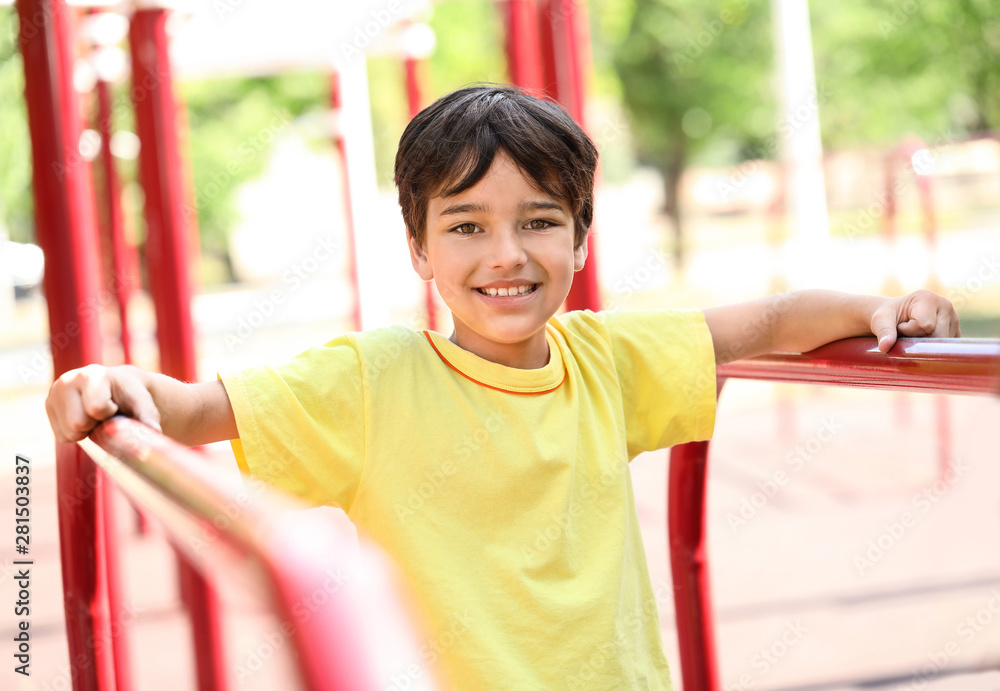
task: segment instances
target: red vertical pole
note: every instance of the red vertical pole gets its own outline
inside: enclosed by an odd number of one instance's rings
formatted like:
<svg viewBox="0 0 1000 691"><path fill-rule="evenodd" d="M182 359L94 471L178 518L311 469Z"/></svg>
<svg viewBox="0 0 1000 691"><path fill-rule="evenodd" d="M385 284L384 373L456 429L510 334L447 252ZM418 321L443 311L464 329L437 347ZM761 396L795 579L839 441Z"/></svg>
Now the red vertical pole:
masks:
<svg viewBox="0 0 1000 691"><path fill-rule="evenodd" d="M131 363L127 312L130 288L126 265L128 257L124 236L119 183L110 147L112 131L110 85L100 77L96 84L97 109L96 126L101 138L99 164L103 179L98 204L103 205L103 213L98 216L98 231L111 249L110 284L104 286L104 290L114 294L119 309L120 338L124 363ZM106 548L108 605L111 621L118 624L117 631L126 632L126 613L122 603L124 592L121 579L115 503L117 493L113 485L107 484L102 499L103 530ZM127 634L115 638L113 649L116 682L118 691L127 691L132 688L131 657Z"/></svg>
<svg viewBox="0 0 1000 691"><path fill-rule="evenodd" d="M83 121L73 88L69 14L62 0L21 0L16 4L19 17L19 41L25 69L25 94L32 148L36 235L46 259L45 281L54 372L55 376L73 368L101 361L101 348L96 309L100 303L97 288L98 266L92 184L89 167L81 158L78 150ZM75 444L60 444L56 448L60 549L71 676L75 690L104 691L115 688L110 615L107 597L105 544L101 512L103 487L95 465ZM30 552L22 559L31 564Z"/></svg>
<svg viewBox="0 0 1000 691"><path fill-rule="evenodd" d="M539 32L539 13L536 0L507 0L503 5L505 28L505 48L508 70L508 77L512 83L540 96L545 93L541 47Z"/></svg>
<svg viewBox="0 0 1000 691"><path fill-rule="evenodd" d="M543 72L548 93L553 94L579 124L586 130L584 106L585 102L586 72L590 59L586 4L581 0L542 0L541 13ZM578 272L566 302L567 308L571 310L582 309L599 310L601 302L597 277L597 258L592 233L588 238L588 259L584 268Z"/></svg>
<svg viewBox="0 0 1000 691"><path fill-rule="evenodd" d="M99 224L99 230L106 238L111 250L111 285L105 288L114 293L118 307L119 319L119 332L123 362L128 365L132 363L129 306L138 264L135 249L126 241L121 201L121 188L110 144L113 131L113 110L111 100L111 84L99 78L96 85L97 102L98 106L97 129L101 136L100 164L104 179L103 193L104 217L107 223ZM142 513L136 510L137 526L140 533L144 534L148 532L147 522Z"/></svg>
<svg viewBox="0 0 1000 691"><path fill-rule="evenodd" d="M419 113L423 105L423 90L421 84L421 61L408 55L404 60L407 96L409 115L411 119ZM433 282L427 281L425 285L425 309L427 316L427 328L431 330L437 330L435 290Z"/></svg>
<svg viewBox="0 0 1000 691"><path fill-rule="evenodd" d="M139 173L145 197L144 215L147 226L146 251L151 291L155 306L162 372L185 381L194 381L197 377L191 304L191 283L189 237L193 218L183 211L190 195L184 185L184 167L178 142L178 128L180 120L174 95L165 28L168 10L157 8L137 10L131 20L130 43L133 60L133 97L138 135L140 140Z"/></svg>
<svg viewBox="0 0 1000 691"><path fill-rule="evenodd" d="M884 176L885 210L883 220L883 237L888 246L896 242L896 215L897 203L895 191L896 183L896 174L897 150L893 149L884 159Z"/></svg>
<svg viewBox="0 0 1000 691"><path fill-rule="evenodd" d="M131 250L125 238L121 199L120 184L110 146L112 131L112 110L109 83L99 79L96 86L98 106L98 131L101 137L100 161L105 182L103 203L105 207L105 217L108 221L107 227L102 229L109 239L112 250L112 286L118 305L121 343L124 363L131 364L131 341L128 312L132 289L131 267L135 265Z"/></svg>
<svg viewBox="0 0 1000 691"><path fill-rule="evenodd" d="M347 152L345 145L343 132L338 123L338 127L334 137L334 145L341 161L341 170L342 190L348 250L349 276L353 290L352 315L353 328L357 331L362 329L360 287L357 263L357 257L353 209L349 171L346 158ZM339 113L341 109L343 96L340 83L339 75L334 71L330 77L331 99L331 105L334 112Z"/></svg>
<svg viewBox="0 0 1000 691"><path fill-rule="evenodd" d="M669 545L675 597L675 607L684 691L715 691L718 687L718 677L711 606L706 538L706 478L709 442L689 443L673 447L670 458L668 495L667 500Z"/></svg>
<svg viewBox="0 0 1000 691"><path fill-rule="evenodd" d="M190 267L194 217L184 209L194 208L186 184L178 136L185 119L178 111L174 94L166 30L168 11L162 8L137 9L132 18L129 38L132 56L133 82L132 96L136 114L136 125L141 144L139 170L145 197L144 215L147 226L146 252L151 291L155 306L161 372L187 382L197 380L193 322L190 307L192 293ZM225 658L218 601L208 582L178 555L182 593L192 624L199 690L226 689Z"/></svg>

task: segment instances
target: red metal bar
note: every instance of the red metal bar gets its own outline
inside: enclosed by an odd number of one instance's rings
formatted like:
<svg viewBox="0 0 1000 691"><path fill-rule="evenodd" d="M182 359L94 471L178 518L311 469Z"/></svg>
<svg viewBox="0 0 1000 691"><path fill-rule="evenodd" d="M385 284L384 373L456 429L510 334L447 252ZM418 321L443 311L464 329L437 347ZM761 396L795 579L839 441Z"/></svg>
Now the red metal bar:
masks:
<svg viewBox="0 0 1000 691"><path fill-rule="evenodd" d="M423 65L423 61L407 56L404 60L407 96L409 115L411 119L419 113L423 106L423 90L421 84L421 73ZM433 282L429 281L425 283L425 309L427 317L427 328L431 330L437 330L437 321L435 293Z"/></svg>
<svg viewBox="0 0 1000 691"><path fill-rule="evenodd" d="M505 26L505 51L507 62L509 80L514 84L536 95L541 96L546 93L543 72L543 65L539 32L539 10L536 0L506 0L502 7Z"/></svg>
<svg viewBox="0 0 1000 691"><path fill-rule="evenodd" d="M935 392L941 394L997 394L1000 377L1000 340L978 339L899 339L887 355L878 351L876 338L864 337L838 341L805 354L775 354L722 365L717 370L719 382L729 378L873 388L882 390ZM713 691L719 687L708 578L708 561L705 540L705 499L709 442L694 442L671 449L668 496L668 529L683 680L685 691Z"/></svg>
<svg viewBox="0 0 1000 691"><path fill-rule="evenodd" d="M155 307L161 372L187 382L197 379L191 299L191 240L195 233L194 216L184 211L194 207L184 174L185 167L180 150L179 135L185 122L175 99L166 28L169 12L161 8L137 9L131 20L129 39L132 56L133 86L132 93L138 135L141 142L139 169L145 200L144 216L147 224L146 254L151 292ZM222 629L216 598L208 583L181 558L179 562L182 597L187 607L193 630L199 690L227 689L225 652L222 641Z"/></svg>
<svg viewBox="0 0 1000 691"><path fill-rule="evenodd" d="M78 151L83 119L73 87L70 19L65 3L59 0L22 0L16 4L19 17L19 42L25 69L25 95L32 147L34 204L37 239L45 254L46 267L44 282L48 305L51 350L55 376L73 368L101 361L101 347L96 308L100 305L97 282L98 264L91 170ZM72 681L76 690L103 691L115 688L113 645L106 585L106 548L101 519L101 482L93 462L74 445L62 444L56 450L60 544L67 636Z"/></svg>
<svg viewBox="0 0 1000 691"><path fill-rule="evenodd" d="M155 305L161 372L191 382L197 377L191 304L190 238L192 218L183 211L191 196L185 187L184 166L178 141L179 115L174 95L166 31L168 11L163 9L140 9L132 17L129 37L133 63L133 97L138 135L142 144L139 159L140 180L145 196L144 216L147 224L146 254L152 295Z"/></svg>
<svg viewBox="0 0 1000 691"><path fill-rule="evenodd" d="M881 389L961 394L994 392L1000 372L1000 341L986 339L900 338L887 355L880 352L873 337L844 339L804 354L774 354L748 360L737 361L718 367L719 375L732 378L834 385Z"/></svg>
<svg viewBox="0 0 1000 691"><path fill-rule="evenodd" d="M582 0L541 0L541 37L545 90L556 98L585 130L586 70L590 62L586 4ZM583 269L577 273L566 302L567 310L583 309L600 310L601 302L597 274L597 257L592 231L587 240L588 248L588 259Z"/></svg>
<svg viewBox="0 0 1000 691"><path fill-rule="evenodd" d="M948 398L942 395L934 396L934 409L936 421L936 425L938 460L938 480L947 482L951 472L952 464L951 441L951 424L950 407Z"/></svg>
<svg viewBox="0 0 1000 691"><path fill-rule="evenodd" d="M104 216L107 220L107 226L101 229L109 239L112 250L112 283L109 287L114 293L118 306L121 343L124 363L131 364L131 340L128 310L133 284L131 269L135 264L134 248L130 247L125 238L121 199L120 183L110 145L113 129L110 83L99 79L96 86L98 109L97 123L102 142L100 160L104 181Z"/></svg>
<svg viewBox="0 0 1000 691"><path fill-rule="evenodd" d="M688 443L671 448L667 500L669 547L674 589L676 619L684 691L711 691L718 688L718 669L715 649L709 580L706 535L706 479L709 442Z"/></svg>
<svg viewBox="0 0 1000 691"><path fill-rule="evenodd" d="M890 245L896 241L896 212L897 208L896 191L896 163L897 155L895 150L884 157L884 178L885 210L883 218L883 237Z"/></svg>
<svg viewBox="0 0 1000 691"><path fill-rule="evenodd" d="M342 192L343 198L349 268L349 276L353 290L352 315L353 328L357 331L362 329L360 287L357 263L357 257L354 222L350 180L346 156L346 149L342 130L338 123L334 138L334 145L340 159L341 165ZM342 106L342 93L339 76L336 72L332 72L330 78L331 105L334 112L339 114Z"/></svg>
<svg viewBox="0 0 1000 691"><path fill-rule="evenodd" d="M353 546L324 514L300 511L305 507L282 496L258 482L236 479L211 467L202 453L182 446L129 418L117 417L101 425L84 444L127 496L159 519L172 542L182 549L194 566L207 573L225 573L229 585L244 585L270 599L281 625L281 635L290 635L305 688L321 691L361 691L385 688L385 672L372 665L372 646L378 645L394 665L407 660L407 670L416 665L420 680L431 678L420 656L420 642L388 562L377 559L377 551L362 542L360 569L347 557ZM303 602L310 603L311 616L303 616ZM364 608L365 602L377 605L375 610Z"/></svg>

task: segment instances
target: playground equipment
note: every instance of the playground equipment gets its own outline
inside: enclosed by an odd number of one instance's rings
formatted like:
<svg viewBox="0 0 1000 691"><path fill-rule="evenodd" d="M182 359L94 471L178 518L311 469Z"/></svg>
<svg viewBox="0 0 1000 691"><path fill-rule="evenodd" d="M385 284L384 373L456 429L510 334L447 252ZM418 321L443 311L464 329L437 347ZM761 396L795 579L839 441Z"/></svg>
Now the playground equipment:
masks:
<svg viewBox="0 0 1000 691"><path fill-rule="evenodd" d="M56 453L67 636L76 689L126 689L130 687L127 638L112 634L112 622L120 621L119 574L107 482L109 478L180 538L217 517L219 505L233 498L221 484L190 471L196 456L125 419L107 423L94 437L108 455L89 445L85 454L77 445L59 445ZM95 306L104 303L99 290L94 198L89 163L80 158L81 116L72 82L73 15L62 0L19 0L20 44L24 58L27 108L31 132L37 236L46 256L45 285L55 374L105 359ZM190 263L195 218L183 210L192 208L177 134L184 130L183 115L173 96L173 67L167 51L169 10L143 3L130 18L129 43L133 59L132 101L142 146L140 162L148 238L148 271L156 311L162 372L183 379L197 379L190 305ZM587 42L583 4L572 0L509 0L501 5L508 23L508 54L514 83L555 96L582 123ZM315 587L316 570L326 562L275 553L269 523L279 515L278 500L267 499L230 530L213 533L232 555L247 555L271 577L262 591L275 601L280 616L303 588ZM372 682L351 664L366 657L349 634L354 620L320 622L317 616L313 629L296 629L293 636L303 663L302 678L310 688L367 688ZM226 688L221 631L212 588L197 567L199 554L183 554L184 598L191 613L200 689ZM568 302L569 308L599 308L593 247L587 266L578 276ZM711 662L711 637L691 625L691 610L677 611L684 648ZM673 464L694 499L704 494L688 473L705 468L703 462ZM686 592L704 616L708 611L708 590L699 590L697 573ZM701 533L692 529L695 540L683 544L696 567L703 569ZM318 652L302 642L312 634L344 656ZM274 562L288 557L302 570L298 579L280 569ZM110 164L106 198L113 216L117 202ZM857 383L856 371L845 356L843 366L853 370L846 383ZM672 496L671 513L683 512L683 502ZM127 355L127 317L122 318L123 346ZM991 363L998 359L994 344L986 345ZM89 454L97 455L106 474L99 473ZM969 354L957 353L952 363L968 361ZM338 546L331 538L325 543L332 554ZM905 382L905 366L893 374ZM235 558L238 572L246 564ZM340 76L357 80L356 72ZM127 289L117 299L127 302ZM692 663L684 662L685 678Z"/></svg>
<svg viewBox="0 0 1000 691"><path fill-rule="evenodd" d="M32 147L37 239L46 256L45 282L55 376L85 364L105 361L99 323L100 308L110 298L98 288L99 267L95 202L90 162L81 157L82 116L73 82L76 13L62 0L18 0L17 7ZM185 126L183 111L175 99L167 26L171 11L154 3L141 3L129 19L128 41L132 60L131 100L140 141L140 178L145 198L148 275L156 313L161 372L187 381L197 378L191 309L191 273L196 218L181 148ZM129 657L124 638L110 635L121 609L112 510L104 479L88 456L72 444L57 447L57 479L60 498L75 497L72 513L61 500L59 515L69 658L88 662L72 666L75 689L128 689ZM540 29L534 33L549 47L544 64L545 85L578 117L582 117L583 82L580 76L583 8L574 2L517 2L522 13L527 8ZM220 627L213 591L180 554L183 598L191 614L200 688L224 688ZM363 26L370 6L362 2L343 7L319 3L306 26L293 18L307 15L288 4L279 15L267 15L271 30L281 32L277 24L291 25L300 43L324 46L322 54L304 57L305 63L330 67L329 45L351 40L350 26ZM276 42L228 43L253 18L253 11L244 6L213 33L211 42L202 45L215 65L231 65L234 57L261 67L275 62ZM589 271L570 297L570 307L598 308L593 251ZM113 165L104 151L107 213L113 220L119 211ZM119 301L123 352L129 357L127 307L129 284L125 282L110 297ZM99 128L105 134L112 132L106 87L98 79ZM367 100L362 59L360 69L342 69L340 85L348 83ZM122 275L127 261L117 243L114 274ZM364 145L367 124L345 147ZM354 175L351 184L352 198L366 182ZM356 170L360 159L355 148L347 169ZM112 244L120 241L120 231L112 220ZM96 648L93 641L109 642Z"/></svg>
<svg viewBox="0 0 1000 691"><path fill-rule="evenodd" d="M248 587L275 614L278 649L287 641L294 650L299 680L288 680L290 688L298 681L304 688L333 691L383 688L393 669L379 669L379 660L405 660L414 688L434 688L420 654L420 640L411 622L401 583L387 559L372 545L362 542L360 553L326 515L303 511L304 507L257 483L246 483L213 469L203 453L179 445L128 418L116 418L101 425L82 446L119 489L158 520L173 545L182 551L201 577L226 573L226 587ZM212 684L198 688L228 688L224 655L210 658L211 670L199 670L202 680L211 679ZM101 689L129 687L130 668L116 669L115 682ZM224 631L212 628L211 646L224 650Z"/></svg>
<svg viewBox="0 0 1000 691"><path fill-rule="evenodd" d="M997 394L1000 390L1000 340L950 339L900 339L888 355L879 352L875 339L868 337L843 340L802 355L777 354L732 363L719 367L718 374L720 391L727 379L748 379L773 382L790 382L944 394ZM714 691L720 688L709 591L705 509L709 442L694 442L671 449L667 505L670 555L675 593L675 606L684 688L688 691Z"/></svg>

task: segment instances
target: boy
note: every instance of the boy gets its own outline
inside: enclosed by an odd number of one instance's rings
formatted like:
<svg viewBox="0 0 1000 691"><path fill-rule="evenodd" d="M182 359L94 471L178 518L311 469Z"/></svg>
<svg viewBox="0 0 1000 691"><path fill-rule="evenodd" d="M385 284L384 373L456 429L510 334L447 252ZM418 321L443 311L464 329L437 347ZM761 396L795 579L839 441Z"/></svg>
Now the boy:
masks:
<svg viewBox="0 0 1000 691"><path fill-rule="evenodd" d="M562 109L508 87L475 86L447 95L416 116L401 137L395 173L413 267L424 280L433 280L455 319L452 337L396 327L340 337L281 366L221 374L218 382L188 384L128 367L89 367L64 374L53 386L46 405L58 441L76 441L115 412L130 414L190 445L232 438L240 468L319 505L336 505L392 554L408 576L428 613L431 638L442 642L445 677L462 689L671 688L655 604L637 524L627 463L640 452L711 437L714 423L717 363L777 350L803 352L840 338L875 333L881 350L888 351L897 335L959 336L957 315L948 301L924 290L897 300L808 291L700 312L570 313L555 317L587 255L586 239L593 213L594 145Z"/></svg>

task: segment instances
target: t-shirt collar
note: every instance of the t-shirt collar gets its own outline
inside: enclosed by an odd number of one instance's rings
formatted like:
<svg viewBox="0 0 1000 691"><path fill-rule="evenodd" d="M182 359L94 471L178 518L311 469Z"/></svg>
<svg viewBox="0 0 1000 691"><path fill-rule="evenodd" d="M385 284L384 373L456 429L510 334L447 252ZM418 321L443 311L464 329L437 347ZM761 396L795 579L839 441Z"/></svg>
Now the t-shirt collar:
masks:
<svg viewBox="0 0 1000 691"><path fill-rule="evenodd" d="M422 332L429 344L445 364L460 375L482 386L515 394L540 394L552 391L559 387L565 378L565 370L562 354L551 332L551 328L546 325L546 339L550 352L549 362L542 368L529 370L514 368L489 361L469 351L463 349L440 334L429 331Z"/></svg>

